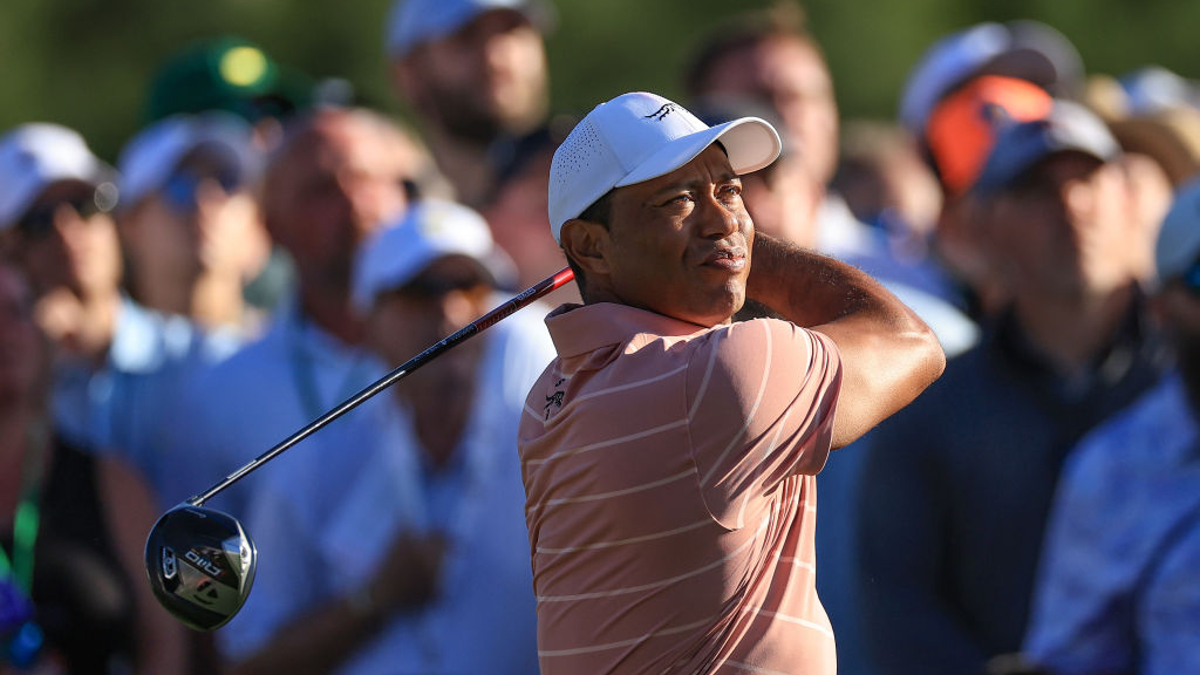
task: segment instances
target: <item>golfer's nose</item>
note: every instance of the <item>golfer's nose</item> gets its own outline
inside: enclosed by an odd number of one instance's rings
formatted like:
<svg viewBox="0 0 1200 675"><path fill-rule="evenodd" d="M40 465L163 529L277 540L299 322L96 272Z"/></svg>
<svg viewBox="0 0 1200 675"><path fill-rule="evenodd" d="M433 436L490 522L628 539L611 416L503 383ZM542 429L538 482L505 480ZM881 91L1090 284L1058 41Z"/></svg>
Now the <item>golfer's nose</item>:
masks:
<svg viewBox="0 0 1200 675"><path fill-rule="evenodd" d="M745 214L745 210L741 205L740 196L733 200L720 197L711 191L706 197L700 200L701 218L701 236L705 238L720 239L728 236L739 230L741 226L741 219Z"/></svg>

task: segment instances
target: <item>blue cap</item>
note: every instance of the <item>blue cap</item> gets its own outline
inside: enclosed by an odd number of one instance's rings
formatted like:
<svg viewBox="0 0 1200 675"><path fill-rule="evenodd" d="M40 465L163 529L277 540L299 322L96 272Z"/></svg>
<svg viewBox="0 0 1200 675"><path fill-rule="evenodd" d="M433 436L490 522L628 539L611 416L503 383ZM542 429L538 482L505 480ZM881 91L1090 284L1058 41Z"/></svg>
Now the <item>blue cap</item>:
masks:
<svg viewBox="0 0 1200 675"><path fill-rule="evenodd" d="M519 12L544 31L552 25L555 13L552 6L540 0L397 0L393 6L387 23L385 45L387 54L394 58L404 57L416 47L424 43L450 35L486 11L505 9Z"/></svg>
<svg viewBox="0 0 1200 675"><path fill-rule="evenodd" d="M1045 119L1009 124L998 131L995 144L973 188L977 194L988 194L1010 185L1044 158L1056 153L1070 151L1081 152L1107 162L1113 159L1121 152L1118 143L1105 125L1097 116L1078 104L1060 100L1055 102L1054 107Z"/></svg>

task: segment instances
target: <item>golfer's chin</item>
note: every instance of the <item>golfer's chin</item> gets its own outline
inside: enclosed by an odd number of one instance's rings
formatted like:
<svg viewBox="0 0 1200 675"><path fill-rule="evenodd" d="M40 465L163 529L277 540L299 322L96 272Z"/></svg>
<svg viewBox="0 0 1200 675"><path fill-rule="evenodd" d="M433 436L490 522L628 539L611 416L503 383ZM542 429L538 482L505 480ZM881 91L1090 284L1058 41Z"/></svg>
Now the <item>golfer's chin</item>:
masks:
<svg viewBox="0 0 1200 675"><path fill-rule="evenodd" d="M737 282L723 288L719 291L705 297L702 301L689 303L686 308L682 307L672 314L676 318L703 326L708 327L729 323L734 315L743 305L745 301L745 286Z"/></svg>

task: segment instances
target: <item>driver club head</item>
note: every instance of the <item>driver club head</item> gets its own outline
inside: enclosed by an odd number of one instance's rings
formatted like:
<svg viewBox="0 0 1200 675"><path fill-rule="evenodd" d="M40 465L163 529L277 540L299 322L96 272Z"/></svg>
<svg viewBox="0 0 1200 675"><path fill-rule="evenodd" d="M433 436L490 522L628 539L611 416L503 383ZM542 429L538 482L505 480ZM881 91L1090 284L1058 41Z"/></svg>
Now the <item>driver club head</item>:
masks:
<svg viewBox="0 0 1200 675"><path fill-rule="evenodd" d="M166 512L153 527L148 538L145 553L147 570L153 593L165 609L191 628L203 631L211 631L225 624L240 610L250 591L255 574L257 553L253 542L237 520L227 514L185 503Z"/></svg>

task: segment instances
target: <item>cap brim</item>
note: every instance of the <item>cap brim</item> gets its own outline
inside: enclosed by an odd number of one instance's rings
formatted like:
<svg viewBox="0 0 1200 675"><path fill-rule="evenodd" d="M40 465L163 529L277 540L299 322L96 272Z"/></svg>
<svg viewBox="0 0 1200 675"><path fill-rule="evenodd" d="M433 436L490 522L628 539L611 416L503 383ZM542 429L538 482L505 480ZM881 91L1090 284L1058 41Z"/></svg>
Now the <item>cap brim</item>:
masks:
<svg viewBox="0 0 1200 675"><path fill-rule="evenodd" d="M647 181L667 174L687 164L715 142L720 141L728 156L731 167L736 174L740 175L759 170L771 164L781 154L782 144L777 131L766 121L756 117L745 117L678 138L667 144L636 167L613 187L621 187Z"/></svg>

